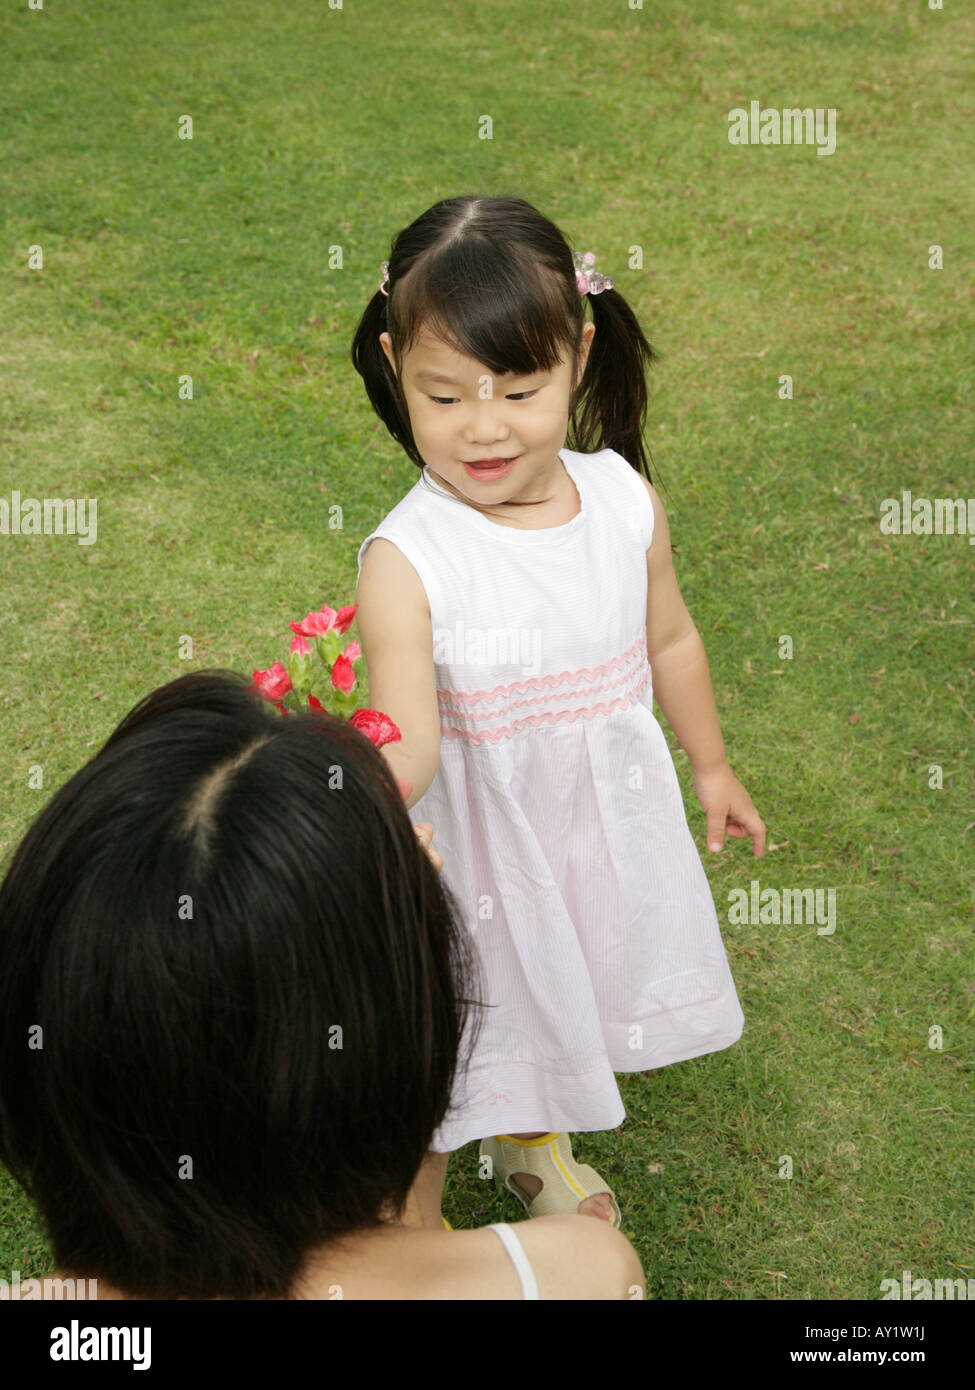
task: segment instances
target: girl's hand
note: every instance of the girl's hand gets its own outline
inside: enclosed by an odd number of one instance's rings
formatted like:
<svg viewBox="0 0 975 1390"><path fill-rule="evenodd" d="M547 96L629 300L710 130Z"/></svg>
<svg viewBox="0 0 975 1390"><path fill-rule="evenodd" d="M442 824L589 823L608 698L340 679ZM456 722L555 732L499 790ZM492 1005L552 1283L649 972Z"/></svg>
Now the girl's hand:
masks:
<svg viewBox="0 0 975 1390"><path fill-rule="evenodd" d="M717 767L692 775L699 800L707 818L707 842L711 851L720 851L725 834L738 838L752 837L754 855L761 858L765 853L766 827L757 812L749 795L726 763Z"/></svg>
<svg viewBox="0 0 975 1390"><path fill-rule="evenodd" d="M442 858L432 847L432 840L434 833L433 827L428 823L421 823L413 827L421 844L425 849L435 869L438 873L442 870L443 864Z"/></svg>
<svg viewBox="0 0 975 1390"><path fill-rule="evenodd" d="M443 865L442 857L432 848L432 841L434 834L433 826L428 823L421 823L413 827L422 846L427 850L428 855L437 873L441 872ZM396 778L397 785L404 799L408 801L413 789L413 783L408 779Z"/></svg>

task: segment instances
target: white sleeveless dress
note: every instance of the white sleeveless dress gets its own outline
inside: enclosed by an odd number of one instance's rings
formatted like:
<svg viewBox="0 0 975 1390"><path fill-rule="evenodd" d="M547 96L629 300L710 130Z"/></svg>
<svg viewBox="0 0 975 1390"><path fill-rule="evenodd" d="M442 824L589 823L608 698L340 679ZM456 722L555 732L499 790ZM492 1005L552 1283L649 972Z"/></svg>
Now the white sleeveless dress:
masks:
<svg viewBox="0 0 975 1390"><path fill-rule="evenodd" d="M580 495L581 511L564 525L533 531L498 525L455 497L426 468L413 488L360 546L358 563L375 536L392 541L417 571L430 604L441 727L441 760L431 787L409 812L413 823L432 823L446 886L455 894L482 964L483 1030L469 1070L457 1080L448 1115L430 1147L448 1153L473 1140L506 1132L609 1130L626 1117L614 1072L646 1071L729 1047L741 1036L744 1021L725 953L710 887L686 821L676 770L654 711L646 650L646 556L653 534L653 509L645 486L630 465L611 449L588 455L563 449L559 454Z"/></svg>

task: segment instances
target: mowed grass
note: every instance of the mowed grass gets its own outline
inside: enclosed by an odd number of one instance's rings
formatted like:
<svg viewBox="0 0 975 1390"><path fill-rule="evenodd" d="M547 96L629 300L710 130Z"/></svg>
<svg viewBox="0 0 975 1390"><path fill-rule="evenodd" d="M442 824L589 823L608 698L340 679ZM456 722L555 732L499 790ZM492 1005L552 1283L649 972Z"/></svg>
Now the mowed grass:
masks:
<svg viewBox="0 0 975 1390"><path fill-rule="evenodd" d="M8 7L0 17L0 274L0 495L98 497L98 539L1 537L0 852L7 859L34 815L148 689L200 666L253 670L284 655L290 618L353 598L358 545L417 476L372 414L348 356L351 335L395 232L441 196L510 192L530 199L618 281L659 350L648 429L683 593L707 646L729 757L769 826L770 853L759 863L741 841L709 856L686 757L670 738L747 1020L743 1040L725 1052L620 1081L628 1117L618 1132L579 1136L575 1151L613 1183L653 1297L707 1299L878 1298L884 1277L974 1278L972 1127L975 551L964 536L885 536L878 525L882 498L973 495L972 444L972 15L898 3L689 3L631 11L622 3L456 5L348 0L342 9L220 0L192 8L159 0L147 6ZM837 108L837 148L730 146L727 112L750 104ZM726 922L730 891L760 887L836 889L837 929ZM44 1273L50 1253L32 1205L0 1175L0 1272ZM455 1226L518 1218L522 1209L478 1176L475 1144L453 1158L444 1209ZM944 269L928 269L930 246L943 246ZM28 269L29 247L43 247L43 270ZM193 116L193 140L176 138L182 116ZM182 375L193 377L192 402L176 395Z"/></svg>

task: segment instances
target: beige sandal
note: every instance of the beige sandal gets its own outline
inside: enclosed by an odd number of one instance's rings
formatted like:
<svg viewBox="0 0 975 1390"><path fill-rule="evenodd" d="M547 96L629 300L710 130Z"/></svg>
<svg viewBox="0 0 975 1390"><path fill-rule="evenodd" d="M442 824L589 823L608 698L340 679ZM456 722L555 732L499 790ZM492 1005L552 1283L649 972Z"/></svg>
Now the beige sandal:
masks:
<svg viewBox="0 0 975 1390"><path fill-rule="evenodd" d="M620 1207L608 1185L591 1166L577 1163L573 1155L569 1133L547 1133L532 1140L518 1140L507 1134L481 1140L479 1156L490 1158L496 1183L517 1197L531 1217L560 1213L575 1213L580 1201L590 1196L608 1192L614 1213L612 1224L619 1230L621 1223ZM543 1183L540 1192L531 1200L510 1175L520 1172L537 1177Z"/></svg>

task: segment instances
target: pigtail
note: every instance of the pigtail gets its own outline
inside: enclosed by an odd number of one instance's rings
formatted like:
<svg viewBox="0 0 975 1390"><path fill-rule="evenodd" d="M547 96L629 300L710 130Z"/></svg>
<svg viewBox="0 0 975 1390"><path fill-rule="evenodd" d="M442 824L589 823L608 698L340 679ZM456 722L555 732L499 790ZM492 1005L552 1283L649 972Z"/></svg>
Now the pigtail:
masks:
<svg viewBox="0 0 975 1390"><path fill-rule="evenodd" d="M646 372L660 358L646 338L635 315L624 297L613 288L588 296L596 331L591 346L585 372L571 413L570 428L574 448L581 452L594 452L608 447L616 451L651 482L648 453L644 441L644 427L648 401Z"/></svg>
<svg viewBox="0 0 975 1390"><path fill-rule="evenodd" d="M381 334L388 330L387 314L388 298L378 289L365 309L354 336L351 351L352 364L362 377L369 400L390 433L411 459L422 467L422 460L417 451L410 424L408 412L399 389L396 377L379 341Z"/></svg>

